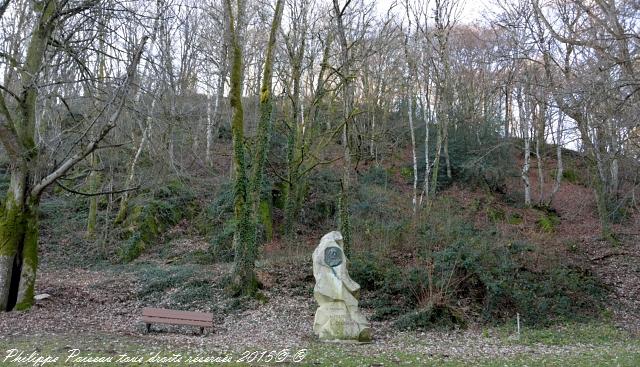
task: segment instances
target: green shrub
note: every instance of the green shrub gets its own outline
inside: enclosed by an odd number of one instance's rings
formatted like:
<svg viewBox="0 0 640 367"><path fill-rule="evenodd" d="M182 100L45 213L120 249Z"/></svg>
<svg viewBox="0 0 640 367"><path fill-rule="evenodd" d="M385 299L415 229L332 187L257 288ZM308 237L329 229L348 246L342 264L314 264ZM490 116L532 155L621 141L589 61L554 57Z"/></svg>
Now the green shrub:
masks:
<svg viewBox="0 0 640 367"><path fill-rule="evenodd" d="M399 270L393 263L378 256L373 256L369 253L358 253L350 260L349 270L350 276L360 285L363 290L368 290L373 291L382 288L388 280L399 274Z"/></svg>
<svg viewBox="0 0 640 367"><path fill-rule="evenodd" d="M226 140L230 141L232 136L231 130L230 127L224 124L220 124L218 132L218 138L222 140Z"/></svg>
<svg viewBox="0 0 640 367"><path fill-rule="evenodd" d="M374 320L397 318L395 324L399 328L420 328L464 326L476 314L485 322L498 322L510 319L516 312L521 314L524 325L543 325L566 320L580 320L599 315L606 291L593 274L578 267L570 267L548 260L546 267L529 269L528 254L534 247L526 242L503 239L496 230L478 230L465 218L459 215L452 215L448 207L456 205L452 200L439 200L434 203L431 213L417 229L417 244L419 249L415 264L390 276L391 266L377 267L366 260L356 259L354 272L364 284L375 292L375 301L369 301L368 305L375 308Z"/></svg>
<svg viewBox="0 0 640 367"><path fill-rule="evenodd" d="M518 225L523 223L523 216L518 213L513 213L509 215L506 222L512 225Z"/></svg>
<svg viewBox="0 0 640 367"><path fill-rule="evenodd" d="M375 244L376 249L382 250L401 246L408 240L407 236L412 232L411 225L411 217L406 215L411 205L410 198L400 191L393 185L380 185L376 183L367 184L361 183L354 190L351 200L351 225L355 241L361 244ZM375 182L380 182L383 180L371 180ZM373 169L379 173L384 171Z"/></svg>
<svg viewBox="0 0 640 367"><path fill-rule="evenodd" d="M235 220L233 211L234 205L234 186L227 182L221 186L211 202L201 214L197 217L196 221L199 228L199 233L209 238L209 253L207 257L212 261L225 262L232 261L234 256L233 242L233 238L235 231ZM262 188L262 195L263 199L260 202L258 216L259 221L258 226L258 239L261 240L267 239L273 235L272 219L271 194L272 183L266 181Z"/></svg>
<svg viewBox="0 0 640 367"><path fill-rule="evenodd" d="M215 261L224 262L232 261L234 257L233 240L235 232L235 221L230 220L223 225L220 232L215 233L210 242L209 251Z"/></svg>
<svg viewBox="0 0 640 367"><path fill-rule="evenodd" d="M141 240L140 232L134 232L118 249L118 256L122 261L127 262L132 261L140 256L144 251L146 247L145 242Z"/></svg>
<svg viewBox="0 0 640 367"><path fill-rule="evenodd" d="M610 219L612 223L620 224L624 223L630 219L636 211L632 203L631 198L626 197L615 200L607 204Z"/></svg>
<svg viewBox="0 0 640 367"><path fill-rule="evenodd" d="M234 190L233 186L229 183L224 183L221 187L212 203L207 207L207 213L210 219L216 221L224 221L225 215L229 215L233 213L234 195Z"/></svg>
<svg viewBox="0 0 640 367"><path fill-rule="evenodd" d="M195 220L199 233L209 238L209 248L207 254L200 255L200 260L210 262L218 261L225 262L233 260L234 253L233 248L233 236L235 231L235 227L233 213L234 197L233 186L227 182L220 186L212 201Z"/></svg>
<svg viewBox="0 0 640 367"><path fill-rule="evenodd" d="M195 194L183 184L177 181L171 181L165 186L158 188L151 199L147 200L142 197L138 198L138 203L131 206L126 220L124 224L127 229L124 235L124 241L118 250L118 257L125 262L129 262L139 257L144 251L158 242L165 231L183 219L192 218L198 207L195 198Z"/></svg>
<svg viewBox="0 0 640 367"><path fill-rule="evenodd" d="M395 327L401 330L441 329L450 329L459 326L465 327L466 323L462 315L455 310L445 305L438 306L430 305L428 307L406 313L398 318L395 322Z"/></svg>
<svg viewBox="0 0 640 367"><path fill-rule="evenodd" d="M604 288L588 270L560 265L542 273L536 273L529 271L517 272L513 283L508 294L522 318L524 323L528 325L547 325L554 321L583 321L590 317L597 317L605 297Z"/></svg>
<svg viewBox="0 0 640 367"><path fill-rule="evenodd" d="M556 227L560 222L559 217L553 213L543 212L541 216L536 223L539 229L545 232L550 233L554 232Z"/></svg>
<svg viewBox="0 0 640 367"><path fill-rule="evenodd" d="M524 192L519 186L516 188L511 186L508 191L503 195L502 199L504 203L512 207L519 208L525 208L524 201Z"/></svg>
<svg viewBox="0 0 640 367"><path fill-rule="evenodd" d="M193 306L203 303L210 303L213 297L213 291L214 285L209 281L201 279L193 279L182 286L171 296L170 305L178 309L183 309L188 310L193 309Z"/></svg>
<svg viewBox="0 0 640 367"><path fill-rule="evenodd" d="M307 181L313 184L308 185L308 190L302 203L301 214L298 219L298 223L309 226L316 226L329 220L333 220L337 212L337 196L340 191L340 177L330 170L319 170L311 173L307 179Z"/></svg>
<svg viewBox="0 0 640 367"><path fill-rule="evenodd" d="M580 177L576 170L575 170L571 168L565 168L562 173L562 179L570 183L575 184L579 183L580 181Z"/></svg>
<svg viewBox="0 0 640 367"><path fill-rule="evenodd" d="M387 186L389 183L390 177L389 173L386 169L377 166L373 166L363 174L360 180L360 184L370 185ZM413 175L412 171L410 175Z"/></svg>
<svg viewBox="0 0 640 367"><path fill-rule="evenodd" d="M371 319L374 321L382 321L397 317L406 313L406 308L396 305L371 305L375 307L375 311Z"/></svg>
<svg viewBox="0 0 640 367"><path fill-rule="evenodd" d="M166 293L171 289L181 287L188 283L188 280L194 277L196 273L196 268L192 266L174 266L162 267L152 264L141 268L137 273L138 278L140 283L140 287L138 291L138 297L144 300L161 300Z"/></svg>
<svg viewBox="0 0 640 367"><path fill-rule="evenodd" d="M396 193L391 192L392 190L375 185L359 185L351 200L351 211L353 220L374 220L376 224L394 222L403 217L402 212L402 208L398 204L398 199L403 199L408 202L410 199L402 198L398 198Z"/></svg>
<svg viewBox="0 0 640 367"><path fill-rule="evenodd" d="M164 267L149 263L144 265L135 272L140 286L137 293L138 298L148 305L166 307L183 310L206 309L212 309L213 305L215 289L220 287L208 279L203 277L204 269L193 265L175 265Z"/></svg>
<svg viewBox="0 0 640 367"><path fill-rule="evenodd" d="M489 206L486 210L487 216L491 222L500 222L505 220L505 212L501 208L493 207Z"/></svg>
<svg viewBox="0 0 640 367"><path fill-rule="evenodd" d="M502 122L498 120L486 121L481 131L477 132L473 129L450 129L449 134L449 152L451 159L451 167L453 179L471 186L485 189L491 192L502 194L507 193L506 178L516 176L518 168L513 159L504 159L513 155L511 142L503 139L500 132L502 128ZM443 184L446 180L446 175L442 177L443 170L446 166L445 161L441 159L440 170Z"/></svg>
<svg viewBox="0 0 640 367"><path fill-rule="evenodd" d="M401 177L408 183L413 182L414 173L413 172L413 168L408 166L403 166L402 168L401 166L400 173Z"/></svg>
<svg viewBox="0 0 640 367"><path fill-rule="evenodd" d="M195 264L208 265L214 263L216 259L214 257L210 250L201 250L199 249L192 252L187 253L187 254L179 259L178 264Z"/></svg>
<svg viewBox="0 0 640 367"><path fill-rule="evenodd" d="M204 206L203 210L202 210L194 216L193 224L200 235L210 238L231 218L233 214L233 205L234 197L232 185L227 182L222 184L214 194L210 203Z"/></svg>

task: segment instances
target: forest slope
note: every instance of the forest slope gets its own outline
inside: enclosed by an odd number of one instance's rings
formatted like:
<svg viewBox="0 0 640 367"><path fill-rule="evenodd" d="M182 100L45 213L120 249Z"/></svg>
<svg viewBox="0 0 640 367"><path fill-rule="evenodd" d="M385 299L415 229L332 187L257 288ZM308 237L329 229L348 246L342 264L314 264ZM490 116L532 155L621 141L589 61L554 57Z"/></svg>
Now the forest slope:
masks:
<svg viewBox="0 0 640 367"><path fill-rule="evenodd" d="M363 166L353 206L355 244L351 268L352 277L363 286L362 305L376 332L375 344L363 347L372 358L419 358L470 361L499 356L510 359L533 353L544 360L545 355L572 357L589 353L613 353L616 348L629 348L620 342L640 331L640 257L634 234L639 232L637 216L631 216L616 227L620 241L615 247L601 238L591 189L574 176L564 180L549 209L525 208L518 198L521 182L518 177L506 178L499 192L455 180L444 187L427 209L411 217L410 188L402 156L382 166ZM223 289L231 265L211 252L223 228L199 232L201 218L198 213L204 199L191 192L196 208L167 225L132 261L122 259L117 240L100 243L106 248L84 236L84 207L78 198L46 199L43 205L42 269L36 284L37 293L48 293L51 297L38 302L32 311L0 314L3 345L29 344L35 334L51 340L51 347L78 342L72 335L109 335L114 345L98 352L126 347L141 350L172 347L213 350L306 346L319 361L329 352L316 342L311 331L314 309L310 255L322 233L334 229L329 193L311 189L294 240L277 236L263 245L258 270L263 301L228 298ZM138 320L143 306L213 311L216 322L215 332L204 338L193 335L191 330L159 327L162 332L145 335ZM473 267L490 266L483 257L472 257L474 250L490 251L491 256L507 256L491 243L496 242L512 249L513 268L526 278L510 278L498 273L491 279L478 278L471 282ZM514 280L518 286L536 288L530 294L542 297L534 300L508 299L515 303L488 305L486 282ZM456 280L446 288L435 280L433 285L449 295L425 295L424 269L431 269L431 276L437 278L439 271ZM515 311L523 315L524 340L513 340ZM441 259L454 246L460 246L452 268L437 269L450 263ZM319 171L315 187L321 187L322 177L331 186L332 167ZM280 210L275 203L272 209L273 225L276 229L282 224ZM175 206L183 203L179 189L166 189L163 195L174 195ZM553 160L544 162L550 178L555 167ZM562 340L576 336L586 347ZM504 287L499 291L518 296L517 289ZM581 177L578 159L572 168ZM584 303L576 309L565 302ZM474 243L480 247L466 248L465 243ZM147 200L145 206L155 205L153 199ZM391 297L404 301L384 302ZM464 269L465 259L473 265ZM568 313L578 311L573 320ZM530 182L537 182L533 171ZM218 195L225 195L222 184Z"/></svg>

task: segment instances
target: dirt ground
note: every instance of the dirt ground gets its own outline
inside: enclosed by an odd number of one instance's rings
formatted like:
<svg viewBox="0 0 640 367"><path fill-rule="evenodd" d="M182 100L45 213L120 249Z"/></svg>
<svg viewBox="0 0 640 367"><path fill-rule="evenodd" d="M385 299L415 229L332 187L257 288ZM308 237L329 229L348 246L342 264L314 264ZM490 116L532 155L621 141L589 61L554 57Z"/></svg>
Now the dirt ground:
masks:
<svg viewBox="0 0 640 367"><path fill-rule="evenodd" d="M146 334L140 319L143 304L136 300L133 290L135 286L134 282L126 277L109 278L104 272L80 270L72 271L45 271L40 274L39 289L52 297L38 302L31 311L0 314L0 344L7 344L30 337L65 336L72 335L90 337L94 335L110 336L115 339L132 337L141 345L188 348L205 348L220 351L233 350L237 352L257 348L310 348L317 342L312 332L312 327L315 305L311 298L286 293L286 288L275 287L265 292L270 301L258 307L221 318L217 316L214 331L204 336L198 336L196 328L154 326L151 334ZM374 322L375 343L359 346L354 350L368 354L382 354L391 352L414 353L444 357L452 356L469 358L498 356L502 357L525 353L537 353L558 354L576 352L578 346L538 346L514 345L497 336L488 335L481 330L471 330L448 332L397 332L388 323Z"/></svg>

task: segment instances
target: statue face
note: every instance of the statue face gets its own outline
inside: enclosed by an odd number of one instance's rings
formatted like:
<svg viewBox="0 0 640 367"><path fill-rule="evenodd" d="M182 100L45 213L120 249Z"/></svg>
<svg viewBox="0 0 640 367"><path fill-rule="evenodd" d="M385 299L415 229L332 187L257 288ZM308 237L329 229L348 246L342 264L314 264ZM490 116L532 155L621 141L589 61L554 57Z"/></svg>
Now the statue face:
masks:
<svg viewBox="0 0 640 367"><path fill-rule="evenodd" d="M324 254L324 259L325 263L331 267L339 266L342 262L342 250L338 247L332 246L326 248Z"/></svg>

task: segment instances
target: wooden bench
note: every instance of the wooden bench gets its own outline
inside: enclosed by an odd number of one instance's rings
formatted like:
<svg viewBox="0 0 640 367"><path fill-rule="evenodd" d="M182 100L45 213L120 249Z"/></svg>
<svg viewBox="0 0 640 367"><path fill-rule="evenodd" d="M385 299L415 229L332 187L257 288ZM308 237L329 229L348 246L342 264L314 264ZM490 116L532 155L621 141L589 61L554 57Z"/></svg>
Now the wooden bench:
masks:
<svg viewBox="0 0 640 367"><path fill-rule="evenodd" d="M209 313L182 311L157 308L143 308L142 320L146 325L146 329L147 333L150 332L151 323L169 324L174 325L181 325L200 326L200 333L203 334L206 327L213 328L213 314Z"/></svg>

